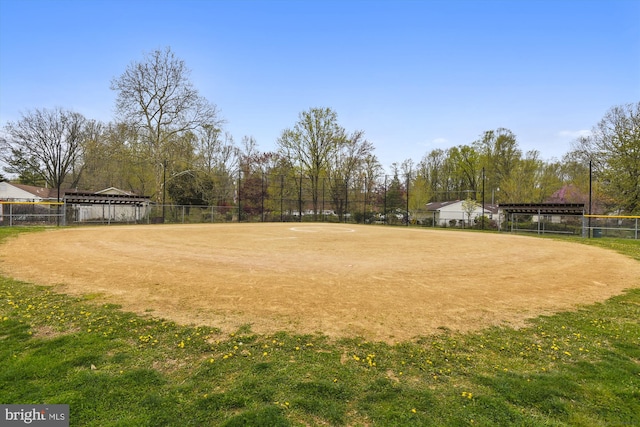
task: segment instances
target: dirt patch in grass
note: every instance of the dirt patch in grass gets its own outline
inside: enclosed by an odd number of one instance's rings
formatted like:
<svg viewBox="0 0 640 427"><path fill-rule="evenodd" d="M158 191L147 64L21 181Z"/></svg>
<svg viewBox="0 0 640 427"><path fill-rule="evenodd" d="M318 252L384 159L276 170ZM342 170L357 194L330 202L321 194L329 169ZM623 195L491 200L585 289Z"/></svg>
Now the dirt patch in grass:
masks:
<svg viewBox="0 0 640 427"><path fill-rule="evenodd" d="M53 339L63 335L67 335L73 333L78 331L76 330L68 330L63 332L56 329L51 326L47 325L41 325L37 326L32 326L32 336L35 338L49 339Z"/></svg>
<svg viewBox="0 0 640 427"><path fill-rule="evenodd" d="M250 323L252 332L269 334L277 331L320 332L333 337L362 336L368 339L394 342L437 332L438 328L466 331L507 323L518 327L528 318L602 300L640 284L640 263L614 252L585 245L524 236L391 227L332 224L254 224L122 226L64 229L21 235L0 246L0 270L8 276L40 284L57 285L57 290L71 294L101 294L97 299L123 305L123 309L170 319L185 324L200 324L219 328L226 334Z"/></svg>

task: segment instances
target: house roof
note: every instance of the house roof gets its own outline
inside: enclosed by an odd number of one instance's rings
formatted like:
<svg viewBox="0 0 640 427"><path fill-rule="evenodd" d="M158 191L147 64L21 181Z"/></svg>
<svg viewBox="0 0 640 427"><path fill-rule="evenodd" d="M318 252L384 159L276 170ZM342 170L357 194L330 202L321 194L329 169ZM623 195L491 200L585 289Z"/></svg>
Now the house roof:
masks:
<svg viewBox="0 0 640 427"><path fill-rule="evenodd" d="M94 193L97 194L104 194L121 195L134 196L137 194L130 192L129 192L119 189L115 187L110 187L96 192Z"/></svg>
<svg viewBox="0 0 640 427"><path fill-rule="evenodd" d="M426 207L428 211L437 211L447 206L460 202L460 200L454 200L456 201L435 202L430 202L426 204Z"/></svg>
<svg viewBox="0 0 640 427"><path fill-rule="evenodd" d="M33 195L36 197L44 199L57 198L57 189L46 188L28 185L11 183L8 184L20 189ZM61 190L61 195L62 195L64 190Z"/></svg>
<svg viewBox="0 0 640 427"><path fill-rule="evenodd" d="M19 184L9 183L9 185L13 186L40 198L48 197L48 189L44 188L27 185Z"/></svg>

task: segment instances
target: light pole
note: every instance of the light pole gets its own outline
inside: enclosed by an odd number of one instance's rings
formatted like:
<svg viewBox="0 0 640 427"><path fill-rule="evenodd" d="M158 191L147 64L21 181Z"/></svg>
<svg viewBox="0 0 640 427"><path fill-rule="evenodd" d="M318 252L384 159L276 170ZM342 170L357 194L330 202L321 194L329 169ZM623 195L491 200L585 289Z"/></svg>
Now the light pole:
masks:
<svg viewBox="0 0 640 427"><path fill-rule="evenodd" d="M591 196L592 188L593 170L592 166L591 159L589 159L589 222L588 226L589 230L588 229L589 237L591 237L591 232L592 234L591 228L591 200L592 202Z"/></svg>
<svg viewBox="0 0 640 427"><path fill-rule="evenodd" d="M484 230L485 212L485 169L483 166L482 171L482 220L481 229Z"/></svg>

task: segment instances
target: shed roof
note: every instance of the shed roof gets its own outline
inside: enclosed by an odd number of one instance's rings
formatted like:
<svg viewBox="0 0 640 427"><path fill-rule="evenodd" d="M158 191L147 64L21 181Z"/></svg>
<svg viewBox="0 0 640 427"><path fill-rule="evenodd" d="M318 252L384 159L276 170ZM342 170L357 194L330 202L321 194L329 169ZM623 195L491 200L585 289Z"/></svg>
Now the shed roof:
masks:
<svg viewBox="0 0 640 427"><path fill-rule="evenodd" d="M68 203L87 204L133 204L148 203L151 198L147 196L140 196L128 193L122 194L118 194L99 192L96 193L92 192L86 192L77 191L73 192L67 192L64 196L64 201Z"/></svg>
<svg viewBox="0 0 640 427"><path fill-rule="evenodd" d="M535 204L500 204L498 207L506 213L520 213L531 214L550 215L554 214L573 215L582 215L585 211L585 203L537 203Z"/></svg>

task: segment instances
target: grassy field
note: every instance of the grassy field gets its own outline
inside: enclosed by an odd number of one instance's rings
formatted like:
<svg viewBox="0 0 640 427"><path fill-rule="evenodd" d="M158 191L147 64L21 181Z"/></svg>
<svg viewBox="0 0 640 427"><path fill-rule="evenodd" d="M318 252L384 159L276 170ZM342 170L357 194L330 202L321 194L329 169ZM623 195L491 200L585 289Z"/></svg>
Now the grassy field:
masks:
<svg viewBox="0 0 640 427"><path fill-rule="evenodd" d="M573 311L534 319L524 329L492 328L465 335L447 331L412 342L393 345L356 339L330 340L322 335L295 335L282 333L266 336L253 333L249 324L227 336L212 328L177 325L171 322L124 312L114 305L97 304L89 294L82 299L54 293L51 289L0 277L0 403L69 403L71 426L281 426L298 425L409 426L422 425L587 426L640 425L640 287L604 302ZM605 239L578 240L611 249L640 260L640 241ZM0 228L0 241L13 234L35 230Z"/></svg>

